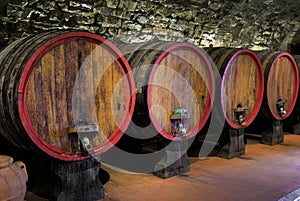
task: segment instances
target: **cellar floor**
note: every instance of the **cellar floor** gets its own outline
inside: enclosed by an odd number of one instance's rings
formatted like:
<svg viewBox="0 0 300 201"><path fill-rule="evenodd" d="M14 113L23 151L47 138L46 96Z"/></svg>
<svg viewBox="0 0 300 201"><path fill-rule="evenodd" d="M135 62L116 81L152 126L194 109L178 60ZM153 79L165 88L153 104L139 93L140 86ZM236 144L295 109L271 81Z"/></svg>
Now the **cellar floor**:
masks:
<svg viewBox="0 0 300 201"><path fill-rule="evenodd" d="M133 174L126 172L121 172L102 164L102 168L109 173L110 177L108 182L104 185L105 193L105 199L102 201L176 201L180 200L195 201L276 201L295 189L300 188L300 135L286 134L284 137L284 143L278 145L272 146L262 144L257 140L248 140L246 147L246 155L241 157L228 160L217 157L209 157L201 159L190 157L190 171L181 176L176 176L166 179L159 178L150 174ZM46 200L27 191L26 201L44 201Z"/></svg>

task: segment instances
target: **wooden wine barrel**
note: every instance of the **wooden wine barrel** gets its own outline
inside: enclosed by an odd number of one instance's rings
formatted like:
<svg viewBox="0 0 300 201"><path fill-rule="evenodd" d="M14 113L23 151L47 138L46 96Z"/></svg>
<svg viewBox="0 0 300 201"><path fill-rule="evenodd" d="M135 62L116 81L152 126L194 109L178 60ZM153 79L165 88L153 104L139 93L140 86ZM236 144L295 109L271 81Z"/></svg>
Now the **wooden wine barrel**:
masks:
<svg viewBox="0 0 300 201"><path fill-rule="evenodd" d="M272 120L283 120L290 116L293 110L297 100L299 85L298 67L292 55L286 52L272 52L263 51L259 52L256 52L261 61L264 72L264 80L265 86L263 102L261 110L261 115L268 118Z"/></svg>
<svg viewBox="0 0 300 201"><path fill-rule="evenodd" d="M222 78L221 89L221 98L220 103L222 106L224 117L229 126L235 129L239 129L244 128L250 125L258 114L262 102L264 89L264 81L261 63L255 52L248 49L225 48L221 47L219 48L208 48L206 50L215 63Z"/></svg>
<svg viewBox="0 0 300 201"><path fill-rule="evenodd" d="M110 42L98 35L82 31L65 31L53 30L32 35L15 41L0 52L1 75L0 82L1 93L0 102L0 130L2 135L14 144L25 149L48 154L52 157L66 161L81 160L104 152L118 141L127 127L134 110L135 98L132 94L135 90L133 77L129 64L119 50Z"/></svg>
<svg viewBox="0 0 300 201"><path fill-rule="evenodd" d="M121 49L133 70L134 77L137 90L136 97L136 105L133 119L138 127L143 125L147 128L147 123L151 123L153 129L152 131L140 129L138 135L149 134L149 138L158 134L166 139L173 140L182 140L178 136L174 136L173 127L170 119L177 116L172 113L177 109L184 109L188 113L176 115L185 123L186 133L184 133L185 138L190 138L196 135L202 128L206 122L210 114L214 97L214 78L212 70L212 63L205 51L189 43L181 43L156 41L143 44L131 44Z"/></svg>
<svg viewBox="0 0 300 201"><path fill-rule="evenodd" d="M300 134L300 93L298 88L298 96L294 107L292 112L288 117L284 119L283 127L284 131L296 134ZM300 76L300 55L292 54L293 57L296 63L298 70L298 79ZM289 78L288 80L290 80Z"/></svg>
<svg viewBox="0 0 300 201"><path fill-rule="evenodd" d="M292 113L295 114L299 115L300 117L300 88L298 88L298 95L296 103ZM298 79L300 79L300 55L296 55L294 54L292 55L296 63L298 70ZM300 86L300 83L299 84Z"/></svg>

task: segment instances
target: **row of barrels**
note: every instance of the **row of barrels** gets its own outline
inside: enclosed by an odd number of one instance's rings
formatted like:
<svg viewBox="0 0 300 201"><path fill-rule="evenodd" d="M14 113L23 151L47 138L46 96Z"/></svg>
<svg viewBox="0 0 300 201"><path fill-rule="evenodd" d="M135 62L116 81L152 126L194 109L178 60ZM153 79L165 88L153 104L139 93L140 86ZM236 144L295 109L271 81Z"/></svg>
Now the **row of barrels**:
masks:
<svg viewBox="0 0 300 201"><path fill-rule="evenodd" d="M83 31L53 30L32 35L18 40L10 44L0 52L0 133L13 144L24 149L47 154L54 158L65 161L73 161L80 160L103 153L116 144L125 132L132 131L139 135L152 135L143 128L151 121L154 131L171 140L179 140L172 133L172 125L170 119L173 109L184 108L189 112L189 123L185 137L193 137L205 126L215 104L221 105L226 124L235 129L248 127L256 117L259 111L263 111L270 118L282 120L290 115L295 105L298 94L299 76L296 62L290 54L282 52L257 52L247 49L217 48L202 49L189 43L159 42L127 45L120 48L98 35ZM146 125L132 125L132 119ZM216 84L216 76L220 76L220 86ZM83 150L88 150L88 154L84 154Z"/></svg>

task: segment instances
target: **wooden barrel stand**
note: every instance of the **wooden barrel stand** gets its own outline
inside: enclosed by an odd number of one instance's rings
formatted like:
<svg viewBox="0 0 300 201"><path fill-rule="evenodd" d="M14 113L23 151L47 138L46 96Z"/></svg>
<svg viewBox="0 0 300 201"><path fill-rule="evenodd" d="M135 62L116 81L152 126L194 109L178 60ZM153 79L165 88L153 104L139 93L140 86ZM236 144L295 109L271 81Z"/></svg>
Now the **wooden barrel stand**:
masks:
<svg viewBox="0 0 300 201"><path fill-rule="evenodd" d="M227 135L229 139L226 140L227 142L220 150L217 154L218 157L229 159L235 158L240 156L245 155L245 142L244 135L245 137L244 129L236 129L228 128L228 130L225 129L223 132L226 133L226 137Z"/></svg>
<svg viewBox="0 0 300 201"><path fill-rule="evenodd" d="M295 134L300 135L300 115L298 115L300 114L296 115L292 118L294 118L293 122L294 122L291 126L291 133Z"/></svg>
<svg viewBox="0 0 300 201"><path fill-rule="evenodd" d="M271 145L279 144L284 142L284 137L282 125L283 127L283 125L282 121L281 121L276 120L272 122L272 127L268 130L263 132L262 134L261 143Z"/></svg>
<svg viewBox="0 0 300 201"><path fill-rule="evenodd" d="M297 123L293 125L293 133L296 134L300 134L300 123ZM298 119L297 122L300 122L300 118L298 115Z"/></svg>
<svg viewBox="0 0 300 201"><path fill-rule="evenodd" d="M60 161L51 161L51 172L60 179L55 180L54 188L51 189L50 200L57 201L67 201L71 200L74 201L96 201L104 198L104 188L100 180L99 172L101 164L100 161L100 157L91 158L79 161L70 162Z"/></svg>
<svg viewBox="0 0 300 201"><path fill-rule="evenodd" d="M158 171L154 171L153 174L154 175L161 178L167 178L178 175L183 177L184 173L191 171L190 170L190 165L188 156L186 151L187 149L187 145L188 145L187 141L188 140L183 137L180 141L175 141L171 142L172 144L165 150L165 154L163 158L155 165L155 169ZM178 158L175 162L168 166L165 165L169 163L166 161L173 160L174 157ZM165 147L163 144L160 146Z"/></svg>

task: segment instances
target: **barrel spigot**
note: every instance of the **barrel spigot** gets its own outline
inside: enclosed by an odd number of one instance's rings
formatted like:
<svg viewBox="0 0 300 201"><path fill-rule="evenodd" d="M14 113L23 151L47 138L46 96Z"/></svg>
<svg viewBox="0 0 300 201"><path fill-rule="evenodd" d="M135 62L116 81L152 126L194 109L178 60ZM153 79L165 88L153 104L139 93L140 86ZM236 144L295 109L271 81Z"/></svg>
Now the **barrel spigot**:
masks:
<svg viewBox="0 0 300 201"><path fill-rule="evenodd" d="M71 150L74 152L78 150L78 144L80 149L82 155L85 156L85 155L93 153L93 148L92 141L94 137L98 134L100 130L98 125L96 124L85 121L79 121L76 125L76 127L72 127L68 128L69 137L71 145Z"/></svg>
<svg viewBox="0 0 300 201"><path fill-rule="evenodd" d="M248 110L248 107L243 106L240 104L239 103L235 109L234 108L235 117L238 123L238 124L243 126L245 125L246 115L246 110Z"/></svg>
<svg viewBox="0 0 300 201"><path fill-rule="evenodd" d="M85 151L90 151L93 147L90 142L89 138L87 137L83 137L81 140L81 142L82 146Z"/></svg>
<svg viewBox="0 0 300 201"><path fill-rule="evenodd" d="M277 103L276 104L276 108L278 113L280 117L284 117L286 114L286 109L285 111L284 106L287 102L286 100L278 99Z"/></svg>
<svg viewBox="0 0 300 201"><path fill-rule="evenodd" d="M77 126L77 130L80 143L80 147L83 155L88 154L86 153L91 153L93 147L91 141L99 132L99 126L96 124L85 121L81 121L75 126Z"/></svg>

